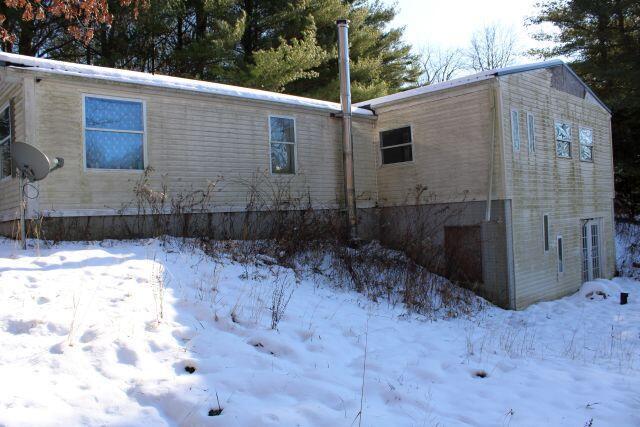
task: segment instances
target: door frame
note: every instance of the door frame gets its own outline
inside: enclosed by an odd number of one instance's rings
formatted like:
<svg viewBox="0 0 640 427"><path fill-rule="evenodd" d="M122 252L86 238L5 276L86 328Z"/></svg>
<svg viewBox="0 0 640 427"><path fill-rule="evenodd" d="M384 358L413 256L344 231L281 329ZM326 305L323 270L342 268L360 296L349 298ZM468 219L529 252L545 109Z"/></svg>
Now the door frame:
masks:
<svg viewBox="0 0 640 427"><path fill-rule="evenodd" d="M602 277L602 224L602 218L587 218L581 220L580 236L581 242L581 268L582 282L590 281ZM594 225L596 227L595 246L594 250ZM597 260L595 267L593 262Z"/></svg>

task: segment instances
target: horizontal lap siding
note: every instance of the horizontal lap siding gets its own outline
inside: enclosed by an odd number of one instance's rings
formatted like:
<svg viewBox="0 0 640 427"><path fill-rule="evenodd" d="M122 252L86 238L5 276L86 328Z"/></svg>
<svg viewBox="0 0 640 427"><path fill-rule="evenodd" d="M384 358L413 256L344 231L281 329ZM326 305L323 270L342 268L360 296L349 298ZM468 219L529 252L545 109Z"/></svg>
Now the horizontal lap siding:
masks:
<svg viewBox="0 0 640 427"><path fill-rule="evenodd" d="M388 106L381 107L376 111L378 115L378 131L412 125L414 162L380 166L379 151L379 135L374 136L374 149L378 154L378 181L380 202L385 205L398 205L415 202L416 185L426 186L427 190L420 202L446 202L486 200L488 188L489 159L492 131L492 84L483 83L462 87L407 100ZM502 198L500 180L500 168L495 169L493 199Z"/></svg>
<svg viewBox="0 0 640 427"><path fill-rule="evenodd" d="M505 167L507 179L507 196L512 199L514 255L517 307L522 308L538 300L557 298L577 290L581 283L581 218L603 218L602 231L602 255L603 276L610 277L614 272L614 256L612 202L614 196L609 114L597 104L551 88L551 71L538 70L502 77ZM565 159L556 157L554 124L557 119L572 123L572 159ZM578 126L593 128L594 163L579 161ZM513 151L510 114L512 107L520 111L520 125L521 144L519 152ZM526 110L535 115L536 153L529 153L526 124ZM544 213L549 214L550 234L550 251L544 252L542 232ZM564 273L557 273L557 235L563 235L564 261Z"/></svg>
<svg viewBox="0 0 640 427"><path fill-rule="evenodd" d="M146 100L147 118L147 163L155 169L151 182L159 189L162 175L171 194L204 189L210 181L218 181L212 209L235 210L248 205L248 186L257 183L262 192L273 193L279 186L288 185L293 196L301 196L319 206L332 206L343 197L341 135L341 120L330 117L330 112L164 89L44 75L37 85L40 141L52 155L65 157L65 167L42 183L41 210L64 211L90 209L119 209L133 201L133 187L141 174L129 171L85 171L83 167L82 144L82 93ZM293 176L271 176L270 171L269 133L269 114L290 116L296 119L297 174ZM372 137L374 121L356 119L354 127L356 170L356 186L362 203L375 204L376 195L373 154L370 143Z"/></svg>
<svg viewBox="0 0 640 427"><path fill-rule="evenodd" d="M15 136L14 141L25 141L24 132L25 128L24 117L24 107L22 85L20 84L0 83L0 107L5 106L12 98L14 101L14 117L13 121L15 126L14 130ZM20 193L17 179L13 178L8 178L0 181L0 222L4 220L15 219L18 215L18 210L20 203Z"/></svg>

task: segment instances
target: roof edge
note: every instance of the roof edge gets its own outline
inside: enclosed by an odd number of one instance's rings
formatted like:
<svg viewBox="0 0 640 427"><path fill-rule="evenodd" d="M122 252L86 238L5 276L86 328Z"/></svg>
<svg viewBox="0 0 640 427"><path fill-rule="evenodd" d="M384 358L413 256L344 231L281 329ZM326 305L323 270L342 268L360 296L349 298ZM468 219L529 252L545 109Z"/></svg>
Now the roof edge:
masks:
<svg viewBox="0 0 640 427"><path fill-rule="evenodd" d="M576 73L569 65L562 60L558 59L550 60L536 63L511 66L492 70L485 71L444 82L429 85L393 94L354 104L355 106L374 110L375 108L395 102L445 90L489 79L495 77L560 66L564 66L583 86L590 95L610 114L612 114L611 110Z"/></svg>
<svg viewBox="0 0 640 427"><path fill-rule="evenodd" d="M333 112L341 112L341 107L338 103L310 98L212 82L135 71L81 64L27 56L4 52L0 52L0 66L45 73L70 76L132 84L193 92L280 104ZM373 117L373 111L359 108L354 108L353 115L368 117Z"/></svg>

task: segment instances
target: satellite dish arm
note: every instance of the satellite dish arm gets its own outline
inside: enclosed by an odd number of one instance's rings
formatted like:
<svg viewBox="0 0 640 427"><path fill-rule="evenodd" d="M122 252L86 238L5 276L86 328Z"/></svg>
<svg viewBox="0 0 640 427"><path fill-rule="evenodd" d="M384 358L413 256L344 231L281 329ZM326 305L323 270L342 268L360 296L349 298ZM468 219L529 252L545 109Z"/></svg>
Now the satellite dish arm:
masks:
<svg viewBox="0 0 640 427"><path fill-rule="evenodd" d="M51 167L49 172L52 172L63 167L64 165L64 158L58 157L52 160L53 166Z"/></svg>

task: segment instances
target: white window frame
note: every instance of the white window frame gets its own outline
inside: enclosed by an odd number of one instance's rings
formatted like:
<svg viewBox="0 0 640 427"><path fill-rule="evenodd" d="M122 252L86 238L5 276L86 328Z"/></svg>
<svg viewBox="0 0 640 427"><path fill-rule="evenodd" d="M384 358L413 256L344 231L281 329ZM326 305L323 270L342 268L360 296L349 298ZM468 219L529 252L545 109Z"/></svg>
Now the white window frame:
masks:
<svg viewBox="0 0 640 427"><path fill-rule="evenodd" d="M510 111L511 133L512 140L512 144L514 152L520 152L521 143L520 120L520 113L518 109L512 108ZM515 124L514 121L514 112L516 116L515 119Z"/></svg>
<svg viewBox="0 0 640 427"><path fill-rule="evenodd" d="M146 101L142 99L121 97L100 94L82 93L82 154L83 168L84 172L95 173L133 173L138 174L143 173L148 166L147 131L147 116ZM119 169L97 168L88 168L86 158L86 130L93 130L120 133L131 133L142 134L143 150L143 169ZM142 103L142 121L143 131L117 130L113 130L102 128L94 128L86 127L86 98L92 98L132 102Z"/></svg>
<svg viewBox="0 0 640 427"><path fill-rule="evenodd" d="M543 249L544 253L548 253L550 249L551 245L550 239L551 235L550 230L550 215L547 213L543 213L542 220L542 229L543 245ZM545 228L545 217L547 221Z"/></svg>
<svg viewBox="0 0 640 427"><path fill-rule="evenodd" d="M536 148L535 127L535 117L533 113L527 110L526 115L526 125L527 133L528 149L529 153L534 153Z"/></svg>
<svg viewBox="0 0 640 427"><path fill-rule="evenodd" d="M278 176L292 176L298 174L298 152L297 147L298 139L296 118L292 116L273 114L268 115L268 154L269 168L271 175ZM274 172L273 167L271 147L273 143L278 144L286 144L293 145L293 162L294 160L293 169L293 173ZM293 120L294 132L294 142L272 141L271 138L272 133L271 130L271 119L273 118L288 119Z"/></svg>
<svg viewBox="0 0 640 427"><path fill-rule="evenodd" d="M563 235L559 234L556 239L556 252L557 258L558 274L564 274L565 254Z"/></svg>
<svg viewBox="0 0 640 427"><path fill-rule="evenodd" d="M13 120L11 109L11 104L8 100L0 109L0 112L4 112L7 109L9 109L10 121L10 126L9 135L7 139L9 140L9 146L11 150L11 146L14 129L12 128ZM14 171L9 171L9 175L0 178L0 182L3 182L8 181L12 179L14 175Z"/></svg>
<svg viewBox="0 0 640 427"><path fill-rule="evenodd" d="M585 126L579 126L578 131L579 153L579 157L580 161L588 163L593 163L594 161L594 132L593 128ZM582 148L583 144L580 136L582 130L590 130L591 132L591 159L583 159L582 156Z"/></svg>
<svg viewBox="0 0 640 427"><path fill-rule="evenodd" d="M395 126L384 128L378 131L378 146L379 148L378 152L380 167L396 167L415 163L415 148L414 141L413 124L402 124L404 125ZM401 129L408 127L410 130L411 142L395 145L388 147L382 147L382 133L393 130ZM412 160L408 161L390 163L384 164L383 150L387 149L401 147L405 146L411 146L412 156Z"/></svg>
<svg viewBox="0 0 640 427"><path fill-rule="evenodd" d="M560 120L555 120L554 123L553 133L554 137L554 149L556 158L568 159L572 159L573 133L573 125L571 122ZM569 136L569 140L563 142L568 142L569 146L569 156L559 156L557 146L558 141L564 141L558 139L556 131L556 126L559 124L568 125L570 134Z"/></svg>

